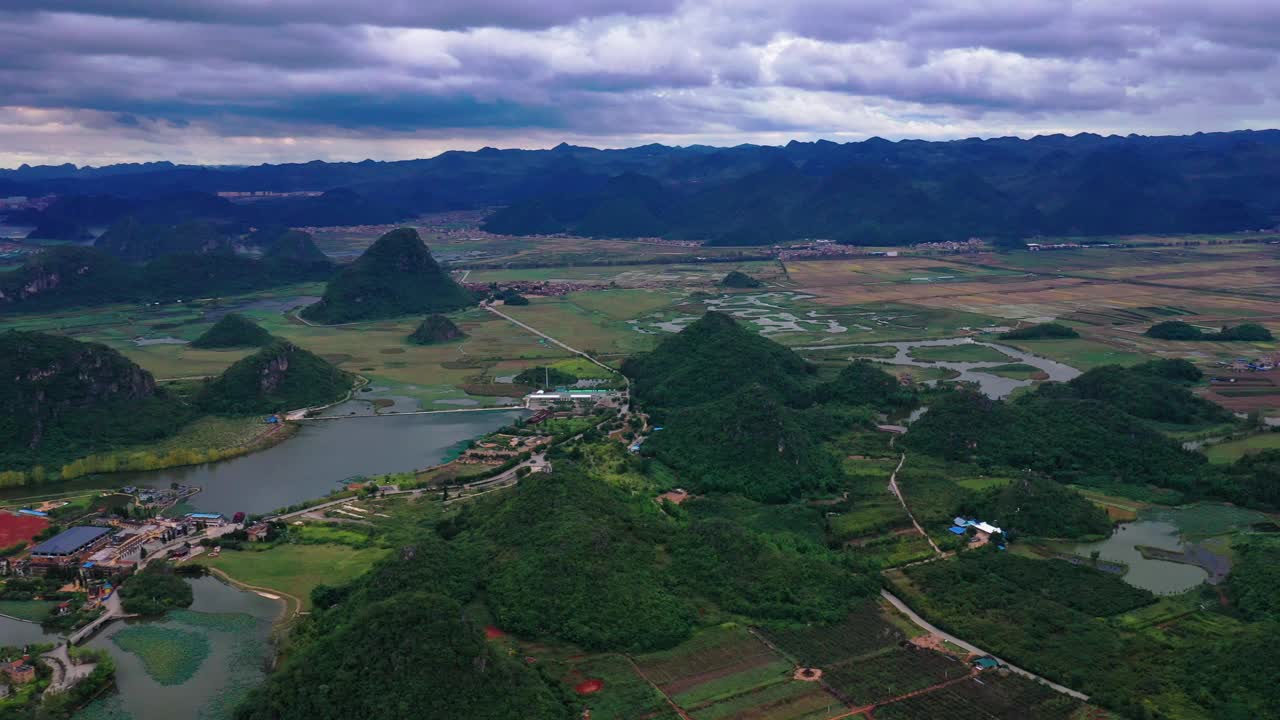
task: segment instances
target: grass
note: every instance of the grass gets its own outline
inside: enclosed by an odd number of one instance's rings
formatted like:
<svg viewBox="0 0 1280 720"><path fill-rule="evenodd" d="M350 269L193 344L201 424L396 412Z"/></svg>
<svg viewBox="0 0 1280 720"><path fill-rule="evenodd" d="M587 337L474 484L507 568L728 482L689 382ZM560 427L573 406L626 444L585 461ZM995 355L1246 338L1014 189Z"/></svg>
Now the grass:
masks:
<svg viewBox="0 0 1280 720"><path fill-rule="evenodd" d="M202 557L201 562L225 573L234 580L244 584L288 594L298 599L303 610L310 610L310 596L312 589L321 584L336 585L349 581L365 572L372 564L387 554L385 549L355 549L340 545L284 545L261 551L225 551L217 558Z"/></svg>
<svg viewBox="0 0 1280 720"><path fill-rule="evenodd" d="M300 542L310 544L326 544L343 545L355 548L367 547L374 542L370 534L349 529L340 524L324 523L308 523L300 527L292 527L290 534Z"/></svg>
<svg viewBox="0 0 1280 720"><path fill-rule="evenodd" d="M990 368L984 368L982 372L1017 380L1029 380L1047 377L1045 373L1036 367L1022 363L1010 363Z"/></svg>
<svg viewBox="0 0 1280 720"><path fill-rule="evenodd" d="M58 603L50 601L28 601L0 600L0 615L3 615L33 622L41 622Z"/></svg>
<svg viewBox="0 0 1280 720"><path fill-rule="evenodd" d="M120 649L138 656L149 676L161 685L180 685L193 677L210 652L210 644L207 636L202 633L178 629L159 624L130 625L110 638Z"/></svg>
<svg viewBox="0 0 1280 720"><path fill-rule="evenodd" d="M1213 444L1204 448L1204 453L1212 464L1229 464L1248 454L1269 450L1280 450L1280 432L1265 432L1229 442Z"/></svg>
<svg viewBox="0 0 1280 720"><path fill-rule="evenodd" d="M1013 479L1006 477L967 477L956 480L956 483L962 487L972 490L978 491L996 487L1001 487L1010 483Z"/></svg>
<svg viewBox="0 0 1280 720"><path fill-rule="evenodd" d="M910 356L917 361L932 362L1001 362L1011 359L1007 355L993 348L987 346L974 344L962 344L949 346L933 346L915 347L910 350Z"/></svg>
<svg viewBox="0 0 1280 720"><path fill-rule="evenodd" d="M1123 350L1092 340L1082 338L1061 340L1021 340L1004 342L1012 347L1064 363L1082 371L1103 365L1116 364L1126 366L1133 365L1153 359L1143 354Z"/></svg>

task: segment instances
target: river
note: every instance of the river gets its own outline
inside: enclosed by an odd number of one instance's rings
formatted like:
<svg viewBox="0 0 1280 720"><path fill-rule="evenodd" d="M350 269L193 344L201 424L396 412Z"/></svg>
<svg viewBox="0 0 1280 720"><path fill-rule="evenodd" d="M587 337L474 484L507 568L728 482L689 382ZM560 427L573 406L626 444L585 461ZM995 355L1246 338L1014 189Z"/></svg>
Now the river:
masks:
<svg viewBox="0 0 1280 720"><path fill-rule="evenodd" d="M85 490L118 488L130 485L165 487L174 482L203 488L186 502L194 510L228 514L239 512L265 514L286 506L322 497L353 476L406 472L443 463L461 443L482 436L529 414L523 409L408 415L394 415L300 422L298 432L286 441L260 451L216 463L154 471L116 473L89 477L35 488L23 487L0 489L0 499Z"/></svg>
<svg viewBox="0 0 1280 720"><path fill-rule="evenodd" d="M959 375L953 380L976 383L984 394L995 399L1003 398L1019 388L1031 385L1032 381L1002 377L981 370L1011 363L1020 363L1032 366L1045 373L1049 381L1064 382L1081 375L1080 371L1068 365L1004 345L978 341L966 337L931 340L922 340L800 347L793 349L800 350L827 350L845 347L858 347L875 346L895 348L896 354L891 358L868 357L873 361L896 365L926 368L941 368L956 371ZM972 344L991 348L1010 357L1006 360L978 362L932 361L927 362L913 359L910 354L912 348L968 345Z"/></svg>
<svg viewBox="0 0 1280 720"><path fill-rule="evenodd" d="M358 475L377 475L416 470L440 463L458 443L487 434L527 414L522 410L351 418L342 420L301 422L297 434L284 442L263 450L217 463L137 473L120 473L109 476L112 486L139 485L165 487L174 482L203 488L186 503L199 511L232 514L238 511L260 514L325 495L346 479Z"/></svg>

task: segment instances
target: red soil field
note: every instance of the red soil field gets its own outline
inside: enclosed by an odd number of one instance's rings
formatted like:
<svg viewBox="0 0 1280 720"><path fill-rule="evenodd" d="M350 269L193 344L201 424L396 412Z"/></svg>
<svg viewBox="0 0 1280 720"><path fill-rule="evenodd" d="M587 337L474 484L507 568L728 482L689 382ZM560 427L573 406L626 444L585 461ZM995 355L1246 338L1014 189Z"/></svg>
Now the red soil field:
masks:
<svg viewBox="0 0 1280 720"><path fill-rule="evenodd" d="M604 686L603 680L593 678L585 681L575 686L575 692L580 695L588 695L602 690Z"/></svg>
<svg viewBox="0 0 1280 720"><path fill-rule="evenodd" d="M489 625L484 628L484 634L487 639L497 639L505 637L505 633L497 627L493 625Z"/></svg>
<svg viewBox="0 0 1280 720"><path fill-rule="evenodd" d="M49 522L42 518L24 515L17 515L6 513L0 513L0 548L6 548L23 541L29 541L48 526Z"/></svg>

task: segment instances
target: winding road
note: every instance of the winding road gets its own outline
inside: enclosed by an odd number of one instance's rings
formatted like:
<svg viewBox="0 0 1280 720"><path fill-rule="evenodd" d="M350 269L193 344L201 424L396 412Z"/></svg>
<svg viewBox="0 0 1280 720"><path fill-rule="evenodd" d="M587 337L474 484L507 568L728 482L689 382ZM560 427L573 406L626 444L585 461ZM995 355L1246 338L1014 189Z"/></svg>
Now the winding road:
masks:
<svg viewBox="0 0 1280 720"><path fill-rule="evenodd" d="M996 658L1002 666L1006 667L1011 671L1029 679L1042 683L1059 692L1083 701L1089 701L1089 696L1048 680L1031 672L1008 663L998 657L938 628L930 623L918 614L897 597L887 590L881 589L881 596L918 626L927 631L972 653L982 656L990 656Z"/></svg>

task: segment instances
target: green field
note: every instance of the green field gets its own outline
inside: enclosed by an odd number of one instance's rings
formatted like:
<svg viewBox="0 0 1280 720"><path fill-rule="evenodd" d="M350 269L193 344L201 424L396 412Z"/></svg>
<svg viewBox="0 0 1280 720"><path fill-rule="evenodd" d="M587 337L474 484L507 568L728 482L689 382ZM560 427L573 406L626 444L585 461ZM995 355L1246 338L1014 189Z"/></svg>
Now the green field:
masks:
<svg viewBox="0 0 1280 720"><path fill-rule="evenodd" d="M1248 454L1269 450L1275 450L1280 449L1280 432L1267 432L1254 435L1238 440L1222 443L1211 444L1204 448L1204 452L1211 462L1217 464L1229 464Z"/></svg>
<svg viewBox="0 0 1280 720"><path fill-rule="evenodd" d="M927 362L1004 362L1012 358L997 350L988 346L973 344L962 344L947 346L926 346L912 348L909 353L913 360Z"/></svg>
<svg viewBox="0 0 1280 720"><path fill-rule="evenodd" d="M33 622L41 622L57 604L56 602L34 600L30 601L0 600L0 615L3 615Z"/></svg>
<svg viewBox="0 0 1280 720"><path fill-rule="evenodd" d="M1002 377L1019 380L1028 380L1046 376L1043 372L1036 367L1022 363L1009 363L1000 366L982 369L982 372L996 375Z"/></svg>
<svg viewBox="0 0 1280 720"><path fill-rule="evenodd" d="M261 551L224 551L219 558L200 557L199 562L226 573L233 580L250 586L278 591L298 599L303 610L310 609L310 592L320 584L339 585L356 577L389 552L383 549L355 549L340 545L284 545Z"/></svg>
<svg viewBox="0 0 1280 720"><path fill-rule="evenodd" d="M1028 340L1006 341L1011 347L1062 362L1083 371L1103 365L1116 364L1127 366L1144 362L1153 358L1139 353L1126 351L1094 341L1082 338L1080 339L1046 340Z"/></svg>

